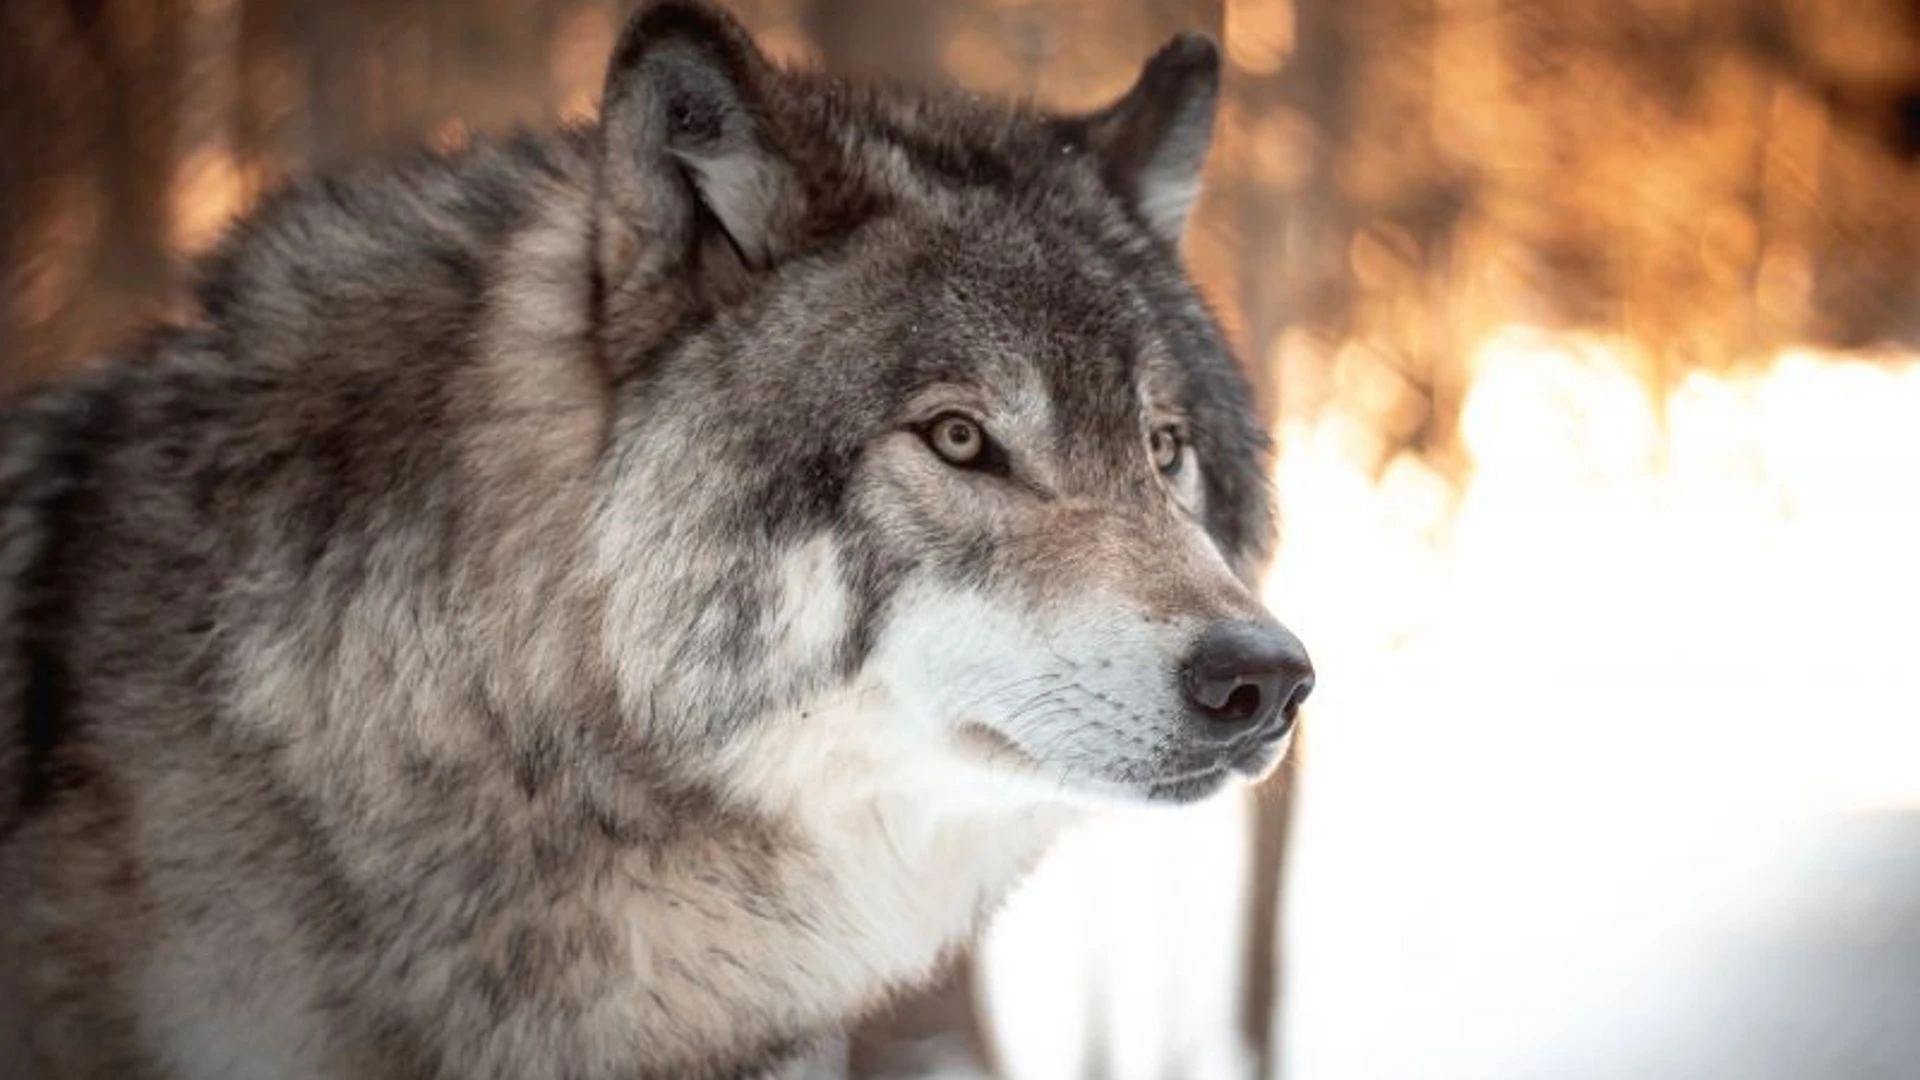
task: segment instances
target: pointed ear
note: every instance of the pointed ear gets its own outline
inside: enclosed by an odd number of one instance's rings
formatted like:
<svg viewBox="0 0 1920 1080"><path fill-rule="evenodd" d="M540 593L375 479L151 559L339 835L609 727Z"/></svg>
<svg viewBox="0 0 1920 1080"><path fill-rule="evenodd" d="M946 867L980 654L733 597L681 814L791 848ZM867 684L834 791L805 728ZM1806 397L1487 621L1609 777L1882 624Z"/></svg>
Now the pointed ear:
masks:
<svg viewBox="0 0 1920 1080"><path fill-rule="evenodd" d="M1221 62L1213 40L1201 34L1182 34L1169 41L1148 61L1134 86L1120 100L1084 121L1086 142L1098 157L1108 182L1131 204L1154 232L1177 246L1199 188L1200 173L1209 148L1219 92Z"/></svg>
<svg viewBox="0 0 1920 1080"><path fill-rule="evenodd" d="M732 17L698 0L657 0L643 5L628 22L611 59L603 97L596 219L601 280L610 288L644 288L670 273L731 275L763 268L782 256L803 202L795 172L775 143L768 110L779 74Z"/></svg>

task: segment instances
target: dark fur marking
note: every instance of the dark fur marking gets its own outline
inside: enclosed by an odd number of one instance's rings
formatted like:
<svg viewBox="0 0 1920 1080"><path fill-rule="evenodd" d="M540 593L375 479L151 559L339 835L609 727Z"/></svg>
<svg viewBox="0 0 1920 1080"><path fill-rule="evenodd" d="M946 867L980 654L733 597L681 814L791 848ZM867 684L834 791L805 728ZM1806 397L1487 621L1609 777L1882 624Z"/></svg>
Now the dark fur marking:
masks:
<svg viewBox="0 0 1920 1080"><path fill-rule="evenodd" d="M48 528L35 560L23 576L22 649L26 678L19 709L20 736L25 749L20 808L29 813L45 805L60 788L84 782L85 768L60 752L74 734L74 715L68 653L77 564L87 546L82 542L99 495L95 484L103 445L120 420L119 401L103 386L84 393L54 439L56 447L42 469L48 485L36 515Z"/></svg>

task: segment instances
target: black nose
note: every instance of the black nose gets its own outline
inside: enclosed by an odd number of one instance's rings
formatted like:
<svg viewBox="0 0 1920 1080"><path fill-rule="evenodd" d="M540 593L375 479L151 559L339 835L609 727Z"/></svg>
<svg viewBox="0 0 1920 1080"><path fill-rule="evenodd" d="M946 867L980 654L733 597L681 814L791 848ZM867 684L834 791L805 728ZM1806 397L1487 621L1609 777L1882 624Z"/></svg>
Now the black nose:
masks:
<svg viewBox="0 0 1920 1080"><path fill-rule="evenodd" d="M1206 631L1191 653L1181 672L1185 693L1194 710L1207 719L1231 728L1222 734L1267 728L1276 736L1289 728L1301 703L1309 696L1314 684L1313 668L1302 643L1286 629L1274 622L1248 620L1223 624Z"/></svg>

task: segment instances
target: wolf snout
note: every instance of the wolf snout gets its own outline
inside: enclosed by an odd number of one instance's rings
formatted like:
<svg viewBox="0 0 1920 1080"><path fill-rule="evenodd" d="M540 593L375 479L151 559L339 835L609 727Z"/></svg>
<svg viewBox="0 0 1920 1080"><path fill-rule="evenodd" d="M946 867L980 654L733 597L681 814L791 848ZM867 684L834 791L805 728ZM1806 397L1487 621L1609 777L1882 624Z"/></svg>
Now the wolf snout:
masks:
<svg viewBox="0 0 1920 1080"><path fill-rule="evenodd" d="M1278 738L1291 727L1299 708L1314 687L1313 667L1301 641L1283 626L1268 620L1241 620L1219 624L1201 635L1181 669L1181 684L1190 709L1206 727L1209 735L1243 741L1248 737L1260 740Z"/></svg>

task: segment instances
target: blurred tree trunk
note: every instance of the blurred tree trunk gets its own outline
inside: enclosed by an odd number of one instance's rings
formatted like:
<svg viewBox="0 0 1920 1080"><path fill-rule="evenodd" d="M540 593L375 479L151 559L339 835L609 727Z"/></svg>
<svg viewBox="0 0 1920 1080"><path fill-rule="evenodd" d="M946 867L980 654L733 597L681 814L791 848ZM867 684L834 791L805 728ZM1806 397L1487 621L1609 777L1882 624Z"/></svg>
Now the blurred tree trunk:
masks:
<svg viewBox="0 0 1920 1080"><path fill-rule="evenodd" d="M931 0L805 0L800 15L800 26L818 50L823 64L836 71L865 74L923 84L945 81L939 50L943 34L943 12L962 6L952 0L942 3Z"/></svg>
<svg viewBox="0 0 1920 1080"><path fill-rule="evenodd" d="M241 2L240 9L238 72L234 124L235 149L245 183L243 197L249 202L285 181L292 172L306 167L313 157L311 110L308 97L309 80L300 77L305 64L298 41L300 14L295 3Z"/></svg>
<svg viewBox="0 0 1920 1080"><path fill-rule="evenodd" d="M0 383L0 397L51 375L88 349L82 303L97 241L100 193L92 182L98 83L91 75L91 59L69 8L53 4L0 4L0 93L0 205Z"/></svg>
<svg viewBox="0 0 1920 1080"><path fill-rule="evenodd" d="M372 76L365 39L378 33L382 6L374 0L294 0L295 22L303 62L305 113L310 156L308 166L318 169L335 167L356 157L369 145L373 120L368 84Z"/></svg>
<svg viewBox="0 0 1920 1080"><path fill-rule="evenodd" d="M1355 228L1354 215L1342 189L1338 167L1351 126L1351 0L1295 0L1295 53L1269 93L1254 94L1268 108L1291 108L1312 132L1303 149L1303 182L1281 201L1271 189L1256 190L1244 211L1250 233L1279 237L1279 264L1275 272L1249 274L1249 286L1256 293L1254 340L1267 343L1290 325L1310 326L1337 334L1345 330L1353 291L1347 259Z"/></svg>
<svg viewBox="0 0 1920 1080"><path fill-rule="evenodd" d="M0 337L8 341L0 392L41 380L60 368L89 360L160 310L174 282L167 243L167 183L173 159L182 11L176 2L149 0L139 3L8 4L1 25L7 31L4 172L0 177L0 200L8 214L7 263L0 271L6 290Z"/></svg>
<svg viewBox="0 0 1920 1080"><path fill-rule="evenodd" d="M89 10L81 32L104 85L102 167L106 190L105 235L112 240L96 248L93 281L105 287L115 304L148 313L172 286L168 238L168 183L175 160L185 0L144 0L136 2L75 5Z"/></svg>

